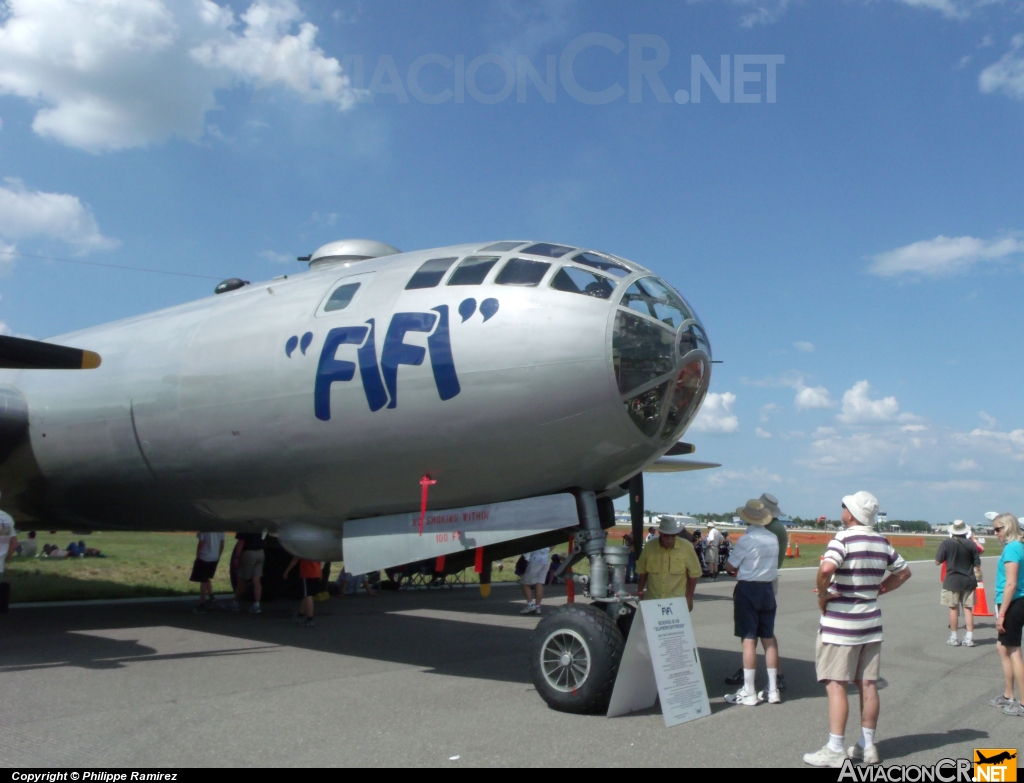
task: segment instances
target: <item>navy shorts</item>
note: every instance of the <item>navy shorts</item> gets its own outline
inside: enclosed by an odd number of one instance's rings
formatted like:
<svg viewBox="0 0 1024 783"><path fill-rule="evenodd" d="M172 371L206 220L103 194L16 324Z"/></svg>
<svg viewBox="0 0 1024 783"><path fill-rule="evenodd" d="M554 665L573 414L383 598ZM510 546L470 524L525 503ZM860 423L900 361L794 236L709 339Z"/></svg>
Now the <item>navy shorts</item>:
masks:
<svg viewBox="0 0 1024 783"><path fill-rule="evenodd" d="M306 597L315 596L318 592L321 581L320 577L315 578L302 578L301 580L303 588L303 596Z"/></svg>
<svg viewBox="0 0 1024 783"><path fill-rule="evenodd" d="M209 562L196 559L190 577L190 581L200 583L212 580L215 575L219 561Z"/></svg>
<svg viewBox="0 0 1024 783"><path fill-rule="evenodd" d="M774 637L774 625L777 606L772 582L738 581L734 590L734 635L742 639L770 638Z"/></svg>

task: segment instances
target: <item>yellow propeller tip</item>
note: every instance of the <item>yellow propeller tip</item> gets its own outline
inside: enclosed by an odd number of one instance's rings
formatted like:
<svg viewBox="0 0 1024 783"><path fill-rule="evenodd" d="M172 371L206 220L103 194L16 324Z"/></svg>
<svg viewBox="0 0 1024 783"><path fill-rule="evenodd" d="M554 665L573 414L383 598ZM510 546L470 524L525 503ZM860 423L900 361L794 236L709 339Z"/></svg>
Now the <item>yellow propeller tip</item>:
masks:
<svg viewBox="0 0 1024 783"><path fill-rule="evenodd" d="M97 353L83 349L82 354L82 360L81 369L94 369L99 367L102 362L101 356Z"/></svg>

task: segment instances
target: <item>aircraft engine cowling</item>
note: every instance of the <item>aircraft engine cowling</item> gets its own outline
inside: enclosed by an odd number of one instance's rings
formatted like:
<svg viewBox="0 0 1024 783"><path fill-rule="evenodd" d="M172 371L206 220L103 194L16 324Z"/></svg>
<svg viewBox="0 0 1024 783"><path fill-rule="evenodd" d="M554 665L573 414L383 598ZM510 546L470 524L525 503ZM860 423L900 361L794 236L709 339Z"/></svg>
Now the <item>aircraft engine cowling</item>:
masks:
<svg viewBox="0 0 1024 783"><path fill-rule="evenodd" d="M290 524L281 527L277 535L279 541L284 549L295 556L303 559L322 562L326 561L335 562L343 560L342 537L342 532L312 525L296 524Z"/></svg>

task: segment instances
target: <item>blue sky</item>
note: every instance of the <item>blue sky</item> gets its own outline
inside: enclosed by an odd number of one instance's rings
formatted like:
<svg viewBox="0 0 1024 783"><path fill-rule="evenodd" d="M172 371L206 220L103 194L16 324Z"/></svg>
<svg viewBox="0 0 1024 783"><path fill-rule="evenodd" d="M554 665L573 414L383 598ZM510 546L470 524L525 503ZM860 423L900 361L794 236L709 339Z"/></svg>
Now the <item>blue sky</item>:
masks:
<svg viewBox="0 0 1024 783"><path fill-rule="evenodd" d="M0 320L11 333L44 337L203 296L224 276L263 279L300 268L292 259L331 239L368 236L408 250L476 240L540 238L604 249L646 264L682 290L706 322L717 358L710 400L689 434L699 457L724 463L716 472L648 477L649 505L664 510L724 510L771 490L790 514L835 516L842 494L868 488L892 517L979 521L987 509L1024 513L1024 432L1021 295L1024 269L1024 3L1015 0L702 0L687 3L535 2L213 2L209 0L9 0L0 10L0 249L97 263L172 270L190 278L0 255ZM734 78L718 96L701 76L701 101L692 101L694 60L718 79L723 56L754 102L740 102ZM556 70L553 97L516 73L528 63L544 82L550 57ZM775 100L769 103L767 55L774 62ZM654 83L636 63L659 58Z"/></svg>

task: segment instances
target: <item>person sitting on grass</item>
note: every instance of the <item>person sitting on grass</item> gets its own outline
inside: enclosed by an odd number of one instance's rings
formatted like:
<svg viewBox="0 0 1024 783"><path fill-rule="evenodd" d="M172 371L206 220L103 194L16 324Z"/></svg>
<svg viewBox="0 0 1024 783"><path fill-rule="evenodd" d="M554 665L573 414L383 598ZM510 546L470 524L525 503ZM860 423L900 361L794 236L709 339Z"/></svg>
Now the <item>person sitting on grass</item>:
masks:
<svg viewBox="0 0 1024 783"><path fill-rule="evenodd" d="M39 552L39 546L37 537L35 531L30 531L26 540L22 542L17 548L16 554L20 557L27 558L34 558L38 556Z"/></svg>
<svg viewBox="0 0 1024 783"><path fill-rule="evenodd" d="M314 618L314 597L317 593L322 579L322 567L320 562L312 561L293 557L282 575L282 579L286 579L294 566L299 565L299 575L302 586L302 596L299 612L296 618L306 627L311 627L315 625Z"/></svg>

